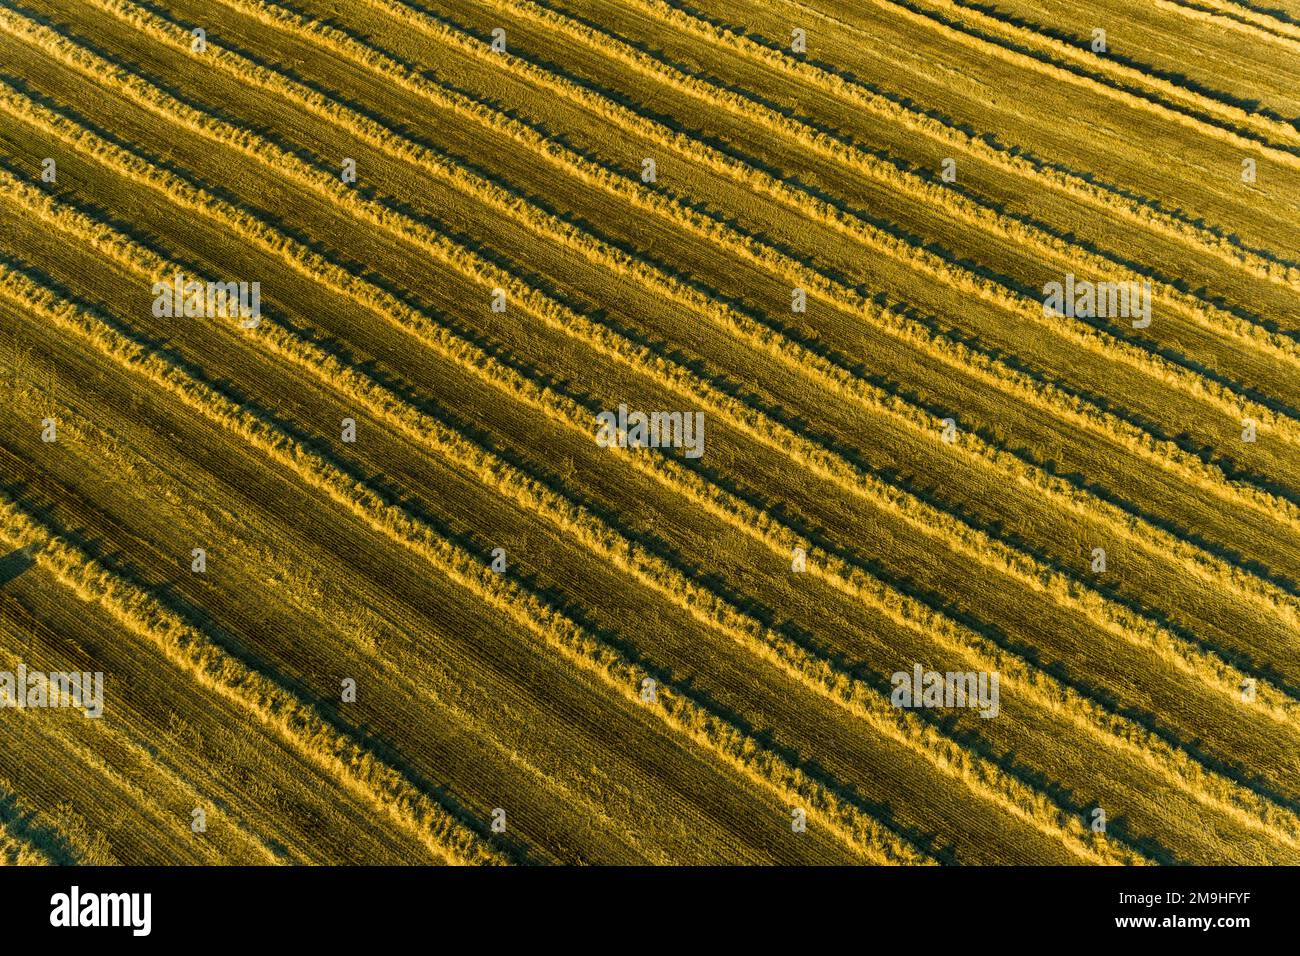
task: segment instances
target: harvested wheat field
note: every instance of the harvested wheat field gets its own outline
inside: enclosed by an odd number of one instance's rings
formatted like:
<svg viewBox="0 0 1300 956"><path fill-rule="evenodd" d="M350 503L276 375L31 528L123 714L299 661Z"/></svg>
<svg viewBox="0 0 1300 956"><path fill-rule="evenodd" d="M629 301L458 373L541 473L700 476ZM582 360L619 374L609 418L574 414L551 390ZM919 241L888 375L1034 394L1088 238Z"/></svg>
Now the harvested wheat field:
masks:
<svg viewBox="0 0 1300 956"><path fill-rule="evenodd" d="M1300 856L1300 1L990 0L0 0L0 854L19 864L1296 864Z"/></svg>

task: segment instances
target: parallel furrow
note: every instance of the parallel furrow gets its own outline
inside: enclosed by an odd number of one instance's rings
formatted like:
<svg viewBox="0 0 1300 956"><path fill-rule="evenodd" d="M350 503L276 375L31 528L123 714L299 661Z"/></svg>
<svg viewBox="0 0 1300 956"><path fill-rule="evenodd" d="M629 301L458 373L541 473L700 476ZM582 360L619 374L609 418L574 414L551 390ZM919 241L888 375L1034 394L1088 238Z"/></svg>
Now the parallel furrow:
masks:
<svg viewBox="0 0 1300 956"><path fill-rule="evenodd" d="M50 129L131 178L162 191L184 208L196 209L282 258L297 270L374 311L492 385L508 390L585 435L591 435L592 414L569 399L527 379L371 284L354 276L247 214L216 199L81 129L58 124L50 113ZM1168 746L1159 736L1107 711L1087 697L1062 687L1046 674L1033 674L1033 666L1009 657L989 641L828 553L825 557L828 579L854 598L866 598L894 620L933 629L956 647L977 648L1006 672L1023 678L1040 701L1088 723L1090 731L1100 727L1122 746L1139 749L1144 759L1172 773L1198 799L1229 811L1251 825L1294 831L1290 815L1201 767L1187 755ZM818 548L764 514L701 480L690 471L663 457L629 454L631 462L741 530L761 540L778 555L787 556L791 547L803 545L820 555ZM81 231L82 239L95 246L103 231ZM19 183L10 176L11 193L20 196ZM57 214L54 205L46 204L46 215ZM27 103L28 115L38 104Z"/></svg>
<svg viewBox="0 0 1300 956"><path fill-rule="evenodd" d="M161 760L153 747L143 744L100 720L93 720L74 732L59 735L60 745L76 758L76 765L95 777L97 785L129 803L146 823L164 839L168 835L190 834L188 816L168 816L169 811L160 803L160 793L141 786L140 780L105 758L100 748L101 742L109 740L158 772L166 782L188 796L191 806L206 806L211 802L202 797L186 782L177 777L173 769ZM250 831L240 817L232 815L224 819L255 846L263 864L274 863L275 858L263 841ZM13 673L20 661L16 655L5 651L0 653L9 672ZM40 720L45 716L38 710L17 710L19 720ZM196 849L197 862L214 863L212 849ZM93 739L86 741L76 739L83 733Z"/></svg>
<svg viewBox="0 0 1300 956"><path fill-rule="evenodd" d="M846 491L912 523L940 546L963 553L1078 612L1112 635L1146 651L1234 700L1247 676L1218 650L1172 631L1149 614L1109 598L1075 576L1056 569L985 530L866 471L797 430L779 422L679 362L565 306L514 273L458 243L437 228L415 220L390 205L357 193L333 175L249 130L237 128L179 100L81 46L28 20L21 25L0 17L0 26L52 53L101 83L113 83L146 108L211 140L236 149L328 199L355 216L421 248L470 279L506 291L510 299L540 321L707 408L745 434L797 462ZM1259 712L1289 726L1300 702L1261 675L1257 677ZM63 128L74 140L93 135L15 91L13 95L24 101L21 116L45 115L52 129ZM122 150L94 137L101 146L95 153ZM147 178L156 183L160 170Z"/></svg>
<svg viewBox="0 0 1300 956"><path fill-rule="evenodd" d="M1193 2L1186 0L1156 0L1157 5L1164 7L1176 7L1186 15L1197 16L1208 10L1222 18L1238 23L1248 24L1269 35L1290 40L1300 40L1300 24L1283 19L1245 3L1233 2L1226 0L1197 0Z"/></svg>
<svg viewBox="0 0 1300 956"><path fill-rule="evenodd" d="M1197 487L1238 505L1245 504L1268 516L1294 521L1300 513L1295 504L1250 481L1227 476L1222 469L1114 411L1103 410L1043 372L1027 373L986 352L937 333L889 307L869 303L865 314L890 334L999 389L1101 435L1179 475ZM510 53L488 53L484 43L430 18L414 21L428 33L455 44L457 48L517 68L521 73L629 128L669 144L684 154L771 194L802 214L811 213L862 241L864 220L722 154L708 146L643 117L568 80L545 71ZM408 81L406 68L384 74L426 98L444 97L448 108L509 135L553 161L567 160L565 149L536 130L483 104L431 83ZM299 26L346 57L354 55L359 41L327 26L258 1L240 2L243 7L256 8L264 23ZM752 260L751 250L761 250L763 264L772 264L764 245L732 228L716 236L734 241L727 246ZM663 186L640 191L641 201L648 209L664 210L657 196L673 197ZM604 186L609 176L590 180Z"/></svg>
<svg viewBox="0 0 1300 956"><path fill-rule="evenodd" d="M567 32L685 93L790 136L830 159L859 170L926 203L948 210L979 227L992 229L1018 243L1027 242L1049 254L1059 255L1117 281L1151 282L1153 296L1173 304L1196 323L1215 332L1228 334L1287 362L1300 363L1300 343L1162 280L1149 278L1111 255L1093 251L1021 219L1012 217L971 194L912 172L843 138L831 136L771 108L754 97L686 73L621 41L615 34L547 10ZM1213 401L1230 414L1236 414L1241 404L1233 395L1249 400L1248 389L1220 375L1212 379L1197 372L1195 364L1165 349L1161 355L1112 332L1075 319L1044 315L1042 304L1001 283L991 281L926 248L885 235L876 235L872 245L940 279L1020 314L1109 359L1115 359ZM825 69L778 54L731 27L723 27L686 14L659 0L646 0L668 25L692 31L714 43L737 49L766 63L797 64L795 72L819 74L822 79L833 76ZM864 236L880 231L863 223L858 227ZM387 5L393 0L366 0Z"/></svg>
<svg viewBox="0 0 1300 956"><path fill-rule="evenodd" d="M602 827L613 829L619 825L592 795L558 779L536 766L527 755L502 740L499 729L453 700L430 680L414 678L414 668L388 648L383 655L376 655L371 662L385 678L412 698L432 699L440 712L449 715L459 734L472 734L488 748L498 754L502 763L507 763L526 774L543 781L546 787L556 792L567 805ZM64 484L57 481L60 511L70 511L86 527L98 527L99 515ZM266 831L257 836L245 816L232 814L228 808L223 817L223 826L236 825L257 841L257 849L270 863L280 860L265 845ZM620 834L626 843L638 853L640 859L662 865L670 863L656 848L645 845L639 833ZM190 784L176 775L172 767L158 756L152 759L170 776L174 787L194 795L191 806L204 806L212 801L200 797ZM45 210L31 206L32 213L46 218L57 227L66 228L73 224L73 212L68 216L45 216ZM122 744L140 752L142 746L133 740ZM261 816L261 823L274 825L274 819Z"/></svg>
<svg viewBox="0 0 1300 956"><path fill-rule="evenodd" d="M590 821L594 826L616 832L621 828L598 798L571 780L560 779L535 764L532 755L503 738L500 726L454 699L464 686L463 675L447 675L454 682L448 687L422 667L423 645L413 648L386 644L383 653L368 656L367 661L400 694L433 701L442 721L449 716L459 739L474 736L501 766L507 764L540 782L574 813ZM160 262L156 254L65 202L54 199L31 184L0 171L0 193L14 205L92 249L130 269L139 270L141 262ZM70 488L47 473L43 476L42 489L54 484L58 491L46 493L59 501L59 512L72 516L79 526L104 530L107 517ZM621 840L636 851L638 859L663 864L671 862L658 846L646 845L640 832L619 832ZM324 634L328 611L316 604L298 605L311 623L303 625L308 634L319 623ZM237 547L257 548L252 539L242 538L238 529L230 528L224 535L226 553ZM136 460L114 458L103 463L108 470L125 465L131 474L137 474ZM26 410L34 420L40 420L39 405L33 401ZM153 553L142 563L156 567L162 556ZM346 365L350 377L366 375ZM183 269L180 264L168 263L168 270ZM314 346L307 344L307 352L315 356ZM400 630L406 625L394 622L394 628ZM237 337L250 334L241 330Z"/></svg>
<svg viewBox="0 0 1300 956"><path fill-rule="evenodd" d="M882 863L934 862L871 817L725 719L663 680L654 703L645 703L638 692L645 673L609 644L561 614L524 586L491 570L486 564L359 479L341 469L275 424L269 413L244 407L117 331L121 321L108 320L60 298L14 270L0 264L0 292L74 334L256 448L310 486L320 490L378 532L404 546L480 600L511 617L565 658L602 680L633 706L646 707L674 730L708 750L754 783L823 815L834 832L866 858ZM212 642L137 589L124 596L124 608L108 607L125 622L165 641L169 652L188 659L201 653L205 660L193 670L205 677L244 670L242 681L222 681L220 690L258 689L255 700L290 696L215 647ZM130 587L88 557L49 533L39 534L40 524L7 499L0 499L0 513L16 524L27 520L27 539L40 541L51 568L86 597L121 597ZM492 862L493 851L459 823L445 821L456 827L464 845L460 857L473 862ZM299 702L278 699L270 706L261 705L269 720L292 708L295 725L318 719ZM79 576L66 568L65 555L91 566ZM394 804L407 806L415 797L403 794ZM132 605L151 608L152 614L133 613Z"/></svg>
<svg viewBox="0 0 1300 956"><path fill-rule="evenodd" d="M616 274L632 274L646 287L689 308L753 348L777 358L797 373L811 378L827 393L844 396L911 428L915 433L931 438L937 425L932 414L870 383L838 363L792 340L778 329L755 320L639 257L520 198L517 192L482 177L444 153L431 151L375 117L364 116L284 75L210 43L212 58L235 76L303 106L383 151L408 161L528 226L541 236L577 251ZM1081 517L1104 520L1118 535L1145 547L1154 547L1177 559L1186 569L1219 587L1252 600L1290 622L1300 623L1296 602L1277 587L1136 516L1136 506L1123 510L967 431L956 444L973 460L990 464ZM708 241L737 252L854 312L878 316L886 310L867 297L802 264L778 250L699 213L665 192L651 192L518 124L533 147L562 162L565 169L639 207L649 209ZM358 50L349 45L351 56L361 64L365 55L385 74L421 91L441 106L450 98L444 91L407 70L373 46ZM1272 515L1286 518L1300 531L1300 509L1288 502ZM155 22L157 36L175 40L164 24ZM493 119L502 125L515 122L497 113ZM237 0L221 0L232 6L245 6ZM117 6L116 0L92 0Z"/></svg>
<svg viewBox="0 0 1300 956"><path fill-rule="evenodd" d="M624 532L530 474L500 458L452 427L417 409L371 378L263 314L256 340L369 411L377 419L396 426L421 448L432 450L499 493L532 511L698 620L733 639L748 652L781 668L790 678L868 723L875 731L919 752L936 768L972 788L974 792L1064 843L1090 862L1132 862L1134 858L1117 855L1081 826L1083 807L1056 807L1045 793L1017 779L920 720L913 713L892 708L886 698L832 662L796 644L694 580L678 566L628 538ZM186 271L180 264L166 261L132 240L71 210L38 199L39 191L0 172L0 180L27 209L57 226L66 226L83 242L94 235L93 246L146 277Z"/></svg>
<svg viewBox="0 0 1300 956"><path fill-rule="evenodd" d="M1300 52L1300 26L1276 19L1249 9L1242 5L1225 3L1220 0L1200 0L1196 3L1179 0L1153 0L1156 6L1194 20L1210 23L1217 27L1226 26L1256 38Z"/></svg>
<svg viewBox="0 0 1300 956"><path fill-rule="evenodd" d="M314 710L264 676L247 667L163 605L155 597L109 569L79 547L65 540L6 493L0 493L0 533L11 539L40 544L39 562L80 599L98 603L132 633L155 643L172 662L208 688L246 709L259 721L277 732L303 755L340 780L360 798L417 836L433 853L454 863L506 862L500 854L375 757L329 725ZM65 313L55 311L54 301L8 267L0 267L0 294L59 322Z"/></svg>
<svg viewBox="0 0 1300 956"><path fill-rule="evenodd" d="M1236 147L1257 151L1285 165L1300 169L1300 131L1279 120L1210 97L1172 81L1076 47L1031 28L1022 26L955 0L928 0L928 4L906 0L871 0L875 6L889 9L907 20L985 54L1105 96L1123 104L1169 120ZM1271 142L1266 136L1274 136L1283 142Z"/></svg>
<svg viewBox="0 0 1300 956"><path fill-rule="evenodd" d="M6 493L0 493L0 534L34 548L41 565L79 598L99 604L130 631L154 643L171 661L206 687L244 708L326 772L339 777L350 790L414 834L437 855L455 863L507 862L501 854L380 760L334 728L312 708L268 678L251 669L164 605L152 594L108 568L77 545L66 540ZM24 309L32 309L68 331L86 335L98 347L115 349L112 356L142 370L154 365L138 346L113 339L94 321L7 266L0 266L0 294Z"/></svg>
<svg viewBox="0 0 1300 956"><path fill-rule="evenodd" d="M1159 200L1055 162L1044 161L1021 149L1001 146L991 135L971 131L933 112L912 107L906 98L867 85L851 75L791 57L783 49L766 44L753 36L743 35L750 42L737 47L784 72L813 79L822 78L822 85L875 114L906 128L950 144L996 166L1035 182L1092 202L1167 237L1173 238L1252 274L1285 285L1300 289L1300 263L1279 256L1276 252L1247 246L1240 237L1217 225L1208 224L1177 209L1166 209ZM865 30L798 0L779 0L792 9L864 39L870 36ZM743 36L741 29L731 26L731 32Z"/></svg>

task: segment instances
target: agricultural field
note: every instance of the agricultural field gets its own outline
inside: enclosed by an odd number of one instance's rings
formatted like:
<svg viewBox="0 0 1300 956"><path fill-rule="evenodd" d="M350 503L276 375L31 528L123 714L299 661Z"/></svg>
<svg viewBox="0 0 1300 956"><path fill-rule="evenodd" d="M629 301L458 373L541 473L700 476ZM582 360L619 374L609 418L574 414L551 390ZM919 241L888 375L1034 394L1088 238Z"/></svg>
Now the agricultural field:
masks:
<svg viewBox="0 0 1300 956"><path fill-rule="evenodd" d="M1204 0L0 0L0 858L11 864L1298 864L1300 846L1300 1Z"/></svg>

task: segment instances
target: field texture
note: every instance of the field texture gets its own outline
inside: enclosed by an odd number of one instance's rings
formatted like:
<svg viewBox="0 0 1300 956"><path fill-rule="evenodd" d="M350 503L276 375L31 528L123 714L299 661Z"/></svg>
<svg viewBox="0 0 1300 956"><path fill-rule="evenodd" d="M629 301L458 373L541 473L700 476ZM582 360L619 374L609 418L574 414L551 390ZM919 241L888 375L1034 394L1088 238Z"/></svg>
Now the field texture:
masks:
<svg viewBox="0 0 1300 956"><path fill-rule="evenodd" d="M1300 864L1300 1L1198 0L0 0L0 857L11 863ZM32 692L30 672L102 674L102 710Z"/></svg>

